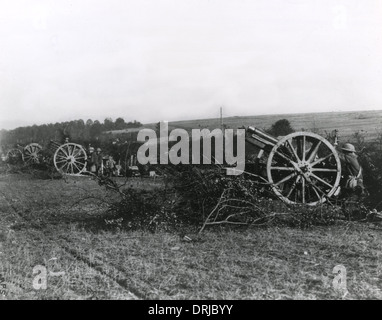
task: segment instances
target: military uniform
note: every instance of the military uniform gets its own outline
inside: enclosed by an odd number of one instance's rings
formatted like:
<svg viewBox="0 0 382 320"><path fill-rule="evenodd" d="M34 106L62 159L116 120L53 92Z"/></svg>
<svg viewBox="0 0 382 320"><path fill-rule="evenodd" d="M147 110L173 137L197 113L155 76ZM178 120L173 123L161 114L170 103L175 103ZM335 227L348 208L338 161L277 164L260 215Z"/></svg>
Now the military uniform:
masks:
<svg viewBox="0 0 382 320"><path fill-rule="evenodd" d="M344 171L346 182L344 186L345 196L350 197L354 200L359 200L363 197L367 195L364 185L363 180L363 170L361 166L358 161L358 157L355 153L355 149L353 145L347 142L342 149L344 153L339 155L340 157L342 166Z"/></svg>
<svg viewBox="0 0 382 320"><path fill-rule="evenodd" d="M96 172L98 173L99 171L102 167L103 157L101 153L101 149L99 148L97 148L97 152L94 152L91 157L91 160L92 164L96 166Z"/></svg>

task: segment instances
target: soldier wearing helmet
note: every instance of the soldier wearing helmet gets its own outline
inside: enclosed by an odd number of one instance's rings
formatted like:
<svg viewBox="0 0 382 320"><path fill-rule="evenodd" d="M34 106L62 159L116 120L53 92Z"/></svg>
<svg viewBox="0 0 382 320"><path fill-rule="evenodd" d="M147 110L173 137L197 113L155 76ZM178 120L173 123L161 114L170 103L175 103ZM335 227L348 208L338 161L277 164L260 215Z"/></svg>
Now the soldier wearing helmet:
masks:
<svg viewBox="0 0 382 320"><path fill-rule="evenodd" d="M345 143L341 149L343 153L340 157L344 171L347 177L345 188L352 191L356 191L356 193L363 194L364 190L362 168L358 161L358 157L356 154L356 150L354 146L350 143Z"/></svg>

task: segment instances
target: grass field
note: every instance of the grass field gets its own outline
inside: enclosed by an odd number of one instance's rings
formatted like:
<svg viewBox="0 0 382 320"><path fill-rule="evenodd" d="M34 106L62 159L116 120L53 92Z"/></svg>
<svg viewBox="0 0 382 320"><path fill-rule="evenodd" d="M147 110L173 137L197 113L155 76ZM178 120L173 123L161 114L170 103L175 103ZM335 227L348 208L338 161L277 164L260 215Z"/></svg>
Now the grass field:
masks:
<svg viewBox="0 0 382 320"><path fill-rule="evenodd" d="M358 131L363 131L366 141L373 141L377 138L378 134L382 133L382 110L371 110L369 111L337 112L307 113L265 115L251 116L240 116L223 118L223 122L229 128L235 129L244 126L254 126L262 129L266 129L270 128L272 124L281 119L288 119L292 127L297 131L303 130L313 131L326 137L326 132L330 132L336 128L339 132L340 141L345 142L352 139L353 134ZM202 128L207 128L211 129L220 128L220 119L216 118L214 119L200 119L169 122L169 130L177 128L183 128L187 130ZM145 127L155 129L156 123L145 125Z"/></svg>
<svg viewBox="0 0 382 320"><path fill-rule="evenodd" d="M69 178L65 180L40 180L25 174L2 174L0 178L0 275L5 286L2 299L240 299L382 299L382 258L381 254L382 230L375 224L340 221L331 227L317 227L307 230L275 227L230 229L224 228L206 229L197 242L184 242L179 234L161 232L153 233L110 229L102 218L108 203L116 196L108 193L93 180L87 177ZM334 277L333 268L340 264L346 267L348 293L336 291L332 285ZM32 284L37 274L33 274L33 268L38 265L46 267L47 273L47 289L36 290ZM138 179L128 183L137 188L150 188L161 187L161 183ZM64 274L53 276L49 272Z"/></svg>

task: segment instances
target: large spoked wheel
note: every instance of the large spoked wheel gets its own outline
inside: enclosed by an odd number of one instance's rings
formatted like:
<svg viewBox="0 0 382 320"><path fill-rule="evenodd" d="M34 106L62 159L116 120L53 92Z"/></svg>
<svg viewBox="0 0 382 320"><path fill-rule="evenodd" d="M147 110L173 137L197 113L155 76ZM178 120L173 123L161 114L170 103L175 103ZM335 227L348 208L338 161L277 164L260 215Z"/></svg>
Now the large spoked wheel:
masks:
<svg viewBox="0 0 382 320"><path fill-rule="evenodd" d="M42 149L41 145L40 145L36 143L31 143L24 148L22 156L23 160L26 164L37 164L41 162L41 153Z"/></svg>
<svg viewBox="0 0 382 320"><path fill-rule="evenodd" d="M87 156L84 148L80 145L73 143L66 143L58 148L55 153L53 158L54 164L57 170L61 173L67 175L79 175L86 170Z"/></svg>
<svg viewBox="0 0 382 320"><path fill-rule="evenodd" d="M15 164L21 162L22 162L22 153L19 149L15 148L8 151L6 157L6 161L11 164Z"/></svg>
<svg viewBox="0 0 382 320"><path fill-rule="evenodd" d="M308 132L297 132L288 135L279 140L277 144L273 147L269 155L267 163L267 176L274 192L280 199L289 204L305 204L313 206L324 202L338 191L341 175L341 165L339 157L334 147L324 138L316 134Z"/></svg>

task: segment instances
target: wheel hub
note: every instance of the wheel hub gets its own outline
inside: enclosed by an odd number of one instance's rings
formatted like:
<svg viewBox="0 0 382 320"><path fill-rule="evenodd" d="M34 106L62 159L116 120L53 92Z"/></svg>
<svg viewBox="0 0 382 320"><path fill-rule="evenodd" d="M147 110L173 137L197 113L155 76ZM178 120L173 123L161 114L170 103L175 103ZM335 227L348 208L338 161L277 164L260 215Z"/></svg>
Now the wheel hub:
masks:
<svg viewBox="0 0 382 320"><path fill-rule="evenodd" d="M312 172L312 167L309 162L303 161L299 161L298 163L298 167L300 171L300 175L301 174L305 176L310 176Z"/></svg>
<svg viewBox="0 0 382 320"><path fill-rule="evenodd" d="M73 164L75 162L75 158L73 156L69 156L67 159L67 162Z"/></svg>

